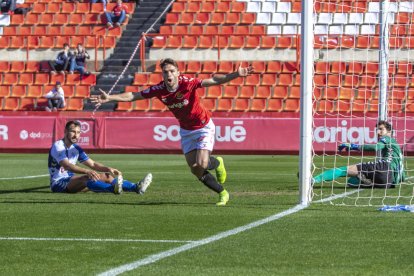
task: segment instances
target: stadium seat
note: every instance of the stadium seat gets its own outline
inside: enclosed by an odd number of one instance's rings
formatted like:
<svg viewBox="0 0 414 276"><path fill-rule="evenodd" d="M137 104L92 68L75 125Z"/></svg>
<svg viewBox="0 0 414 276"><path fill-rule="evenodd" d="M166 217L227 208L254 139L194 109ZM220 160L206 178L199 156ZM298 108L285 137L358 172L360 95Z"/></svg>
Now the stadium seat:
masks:
<svg viewBox="0 0 414 276"><path fill-rule="evenodd" d="M239 98L234 100L234 106L233 111L246 112L249 110L249 99L241 99Z"/></svg>
<svg viewBox="0 0 414 276"><path fill-rule="evenodd" d="M254 68L254 72L257 73L261 74L266 72L266 63L263 61L253 61L250 63Z"/></svg>
<svg viewBox="0 0 414 276"><path fill-rule="evenodd" d="M10 95L10 87L12 86L6 85L0 85L0 98L7 97L11 96Z"/></svg>
<svg viewBox="0 0 414 276"><path fill-rule="evenodd" d="M201 72L206 73L213 73L217 72L217 66L218 66L216 61L205 61L202 63L202 67Z"/></svg>
<svg viewBox="0 0 414 276"><path fill-rule="evenodd" d="M244 78L245 82L244 84L247 85L252 86L256 86L260 84L260 75L258 74L252 74Z"/></svg>
<svg viewBox="0 0 414 276"><path fill-rule="evenodd" d="M289 99L289 98L284 100L284 104L283 111L292 112L298 112L300 107L299 103L299 99Z"/></svg>
<svg viewBox="0 0 414 276"><path fill-rule="evenodd" d="M318 74L329 74L330 72L330 63L328 62L316 62L315 65L315 73Z"/></svg>
<svg viewBox="0 0 414 276"><path fill-rule="evenodd" d="M43 92L43 86L41 85L30 85L28 88L27 94L26 97L33 98L37 98L42 96Z"/></svg>
<svg viewBox="0 0 414 276"><path fill-rule="evenodd" d="M62 88L64 92L65 97L69 98L74 97L75 97L75 86L71 85L63 85Z"/></svg>
<svg viewBox="0 0 414 276"><path fill-rule="evenodd" d="M200 73L202 69L202 65L200 61L188 61L187 63L187 67L185 71L187 73Z"/></svg>
<svg viewBox="0 0 414 276"><path fill-rule="evenodd" d="M317 105L316 110L317 112L330 113L333 111L334 105L333 107L333 102L329 100L320 100Z"/></svg>
<svg viewBox="0 0 414 276"><path fill-rule="evenodd" d="M18 81L18 74L16 73L5 73L3 77L3 85L16 85Z"/></svg>
<svg viewBox="0 0 414 276"><path fill-rule="evenodd" d="M133 85L147 85L148 83L148 74L135 74L134 77Z"/></svg>
<svg viewBox="0 0 414 276"><path fill-rule="evenodd" d="M216 107L216 100L217 99L205 98L201 100L202 103L207 110L211 111L215 111Z"/></svg>
<svg viewBox="0 0 414 276"><path fill-rule="evenodd" d="M261 112L265 111L266 107L266 99L252 99L251 102L250 106L249 111L254 112Z"/></svg>
<svg viewBox="0 0 414 276"><path fill-rule="evenodd" d="M404 74L411 75L413 71L413 64L411 62L407 62L406 61L402 62L398 62L397 73L398 74Z"/></svg>
<svg viewBox="0 0 414 276"><path fill-rule="evenodd" d="M4 98L3 103L3 110L10 111L14 111L18 109L19 107L19 102L20 98L12 97L7 97L9 98Z"/></svg>
<svg viewBox="0 0 414 276"><path fill-rule="evenodd" d="M62 2L61 5L61 13L65 13L70 14L74 12L75 10L75 3L71 2Z"/></svg>
<svg viewBox="0 0 414 276"><path fill-rule="evenodd" d="M194 17L195 17L193 13L182 13L179 18L179 20L178 24L185 25L189 25L194 23L195 21L194 22Z"/></svg>
<svg viewBox="0 0 414 276"><path fill-rule="evenodd" d="M267 67L266 72L269 73L280 73L282 70L282 66L281 62L277 61L269 61L267 65Z"/></svg>
<svg viewBox="0 0 414 276"><path fill-rule="evenodd" d="M261 39L261 41L260 48L267 49L272 49L276 47L276 38L274 37L267 36L263 36Z"/></svg>
<svg viewBox="0 0 414 276"><path fill-rule="evenodd" d="M29 85L33 84L34 77L32 73L20 73L19 75L19 79L18 84L21 85Z"/></svg>
<svg viewBox="0 0 414 276"><path fill-rule="evenodd" d="M288 97L288 87L282 86L274 86L273 88L273 92L271 96L273 98L280 99L284 99ZM295 98L294 96L293 98Z"/></svg>
<svg viewBox="0 0 414 276"><path fill-rule="evenodd" d="M65 75L63 74L51 74L49 78L49 82L50 84L55 85L57 81L61 82L61 84L64 84L65 82Z"/></svg>
<svg viewBox="0 0 414 276"><path fill-rule="evenodd" d="M19 98L27 96L26 95L26 85L13 85L12 87L11 85L11 90L10 97L19 97Z"/></svg>
<svg viewBox="0 0 414 276"><path fill-rule="evenodd" d="M256 13L242 13L241 16L240 20L240 24L242 24L251 25L256 23Z"/></svg>
<svg viewBox="0 0 414 276"><path fill-rule="evenodd" d="M85 98L90 96L90 86L86 85L79 85L77 86L76 87L75 94L74 96L76 97Z"/></svg>
<svg viewBox="0 0 414 276"><path fill-rule="evenodd" d="M354 74L361 75L364 71L364 67L363 63L359 62L352 62L348 64L347 74Z"/></svg>
<svg viewBox="0 0 414 276"><path fill-rule="evenodd" d="M233 99L238 97L238 92L239 94L238 87L238 86L225 85L222 97L225 98L229 98Z"/></svg>
<svg viewBox="0 0 414 276"><path fill-rule="evenodd" d="M21 98L20 101L19 106L19 110L30 111L35 110L35 104L36 106L35 99L33 98Z"/></svg>
<svg viewBox="0 0 414 276"><path fill-rule="evenodd" d="M227 112L232 110L232 99L226 99L222 98L217 100L217 107L216 111L223 111Z"/></svg>
<svg viewBox="0 0 414 276"><path fill-rule="evenodd" d="M276 75L274 74L262 74L262 76L261 85L268 86L272 86L276 85Z"/></svg>
<svg viewBox="0 0 414 276"><path fill-rule="evenodd" d="M80 75L78 74L67 74L66 77L65 84L68 85L79 85L80 83Z"/></svg>
<svg viewBox="0 0 414 276"><path fill-rule="evenodd" d="M133 110L140 111L145 111L149 110L150 104L150 100L148 99L144 99L142 100L136 101L134 107L133 105Z"/></svg>
<svg viewBox="0 0 414 276"><path fill-rule="evenodd" d="M131 102L118 102L116 108L117 111L131 111L133 108L133 103Z"/></svg>
<svg viewBox="0 0 414 276"><path fill-rule="evenodd" d="M374 75L362 75L360 78L360 82L359 86L361 87L365 87L372 88L376 86L377 84L376 79L378 78Z"/></svg>
<svg viewBox="0 0 414 276"><path fill-rule="evenodd" d="M49 48L53 48L55 45L55 38L51 36L43 36L45 37L41 37L39 44L39 48L47 49Z"/></svg>
<svg viewBox="0 0 414 276"><path fill-rule="evenodd" d="M271 86L259 86L256 88L256 92L255 97L257 99L266 99L271 97L272 95Z"/></svg>
<svg viewBox="0 0 414 276"><path fill-rule="evenodd" d="M343 81L343 86L348 87L358 87L359 85L359 76L355 75L345 75Z"/></svg>
<svg viewBox="0 0 414 276"><path fill-rule="evenodd" d="M207 88L206 95L205 97L208 98L220 98L222 95L222 90L221 86L211 86Z"/></svg>
<svg viewBox="0 0 414 276"><path fill-rule="evenodd" d="M364 113L368 111L368 101L363 99L358 99L360 100L355 100L351 101L351 111L354 112L362 112Z"/></svg>
<svg viewBox="0 0 414 276"><path fill-rule="evenodd" d="M80 81L81 84L83 85L92 86L96 84L96 75L92 74L88 74L90 75L84 76L83 77Z"/></svg>
<svg viewBox="0 0 414 276"><path fill-rule="evenodd" d="M242 86L241 85L240 90L239 98L246 98L250 99L254 97L255 95L255 87L251 86Z"/></svg>
<svg viewBox="0 0 414 276"><path fill-rule="evenodd" d="M285 73L287 74L280 74L278 78L278 85L281 86L289 86L293 85L293 74L289 73ZM266 84L262 82L263 85L267 85Z"/></svg>
<svg viewBox="0 0 414 276"><path fill-rule="evenodd" d="M337 62L333 61L331 65L331 73L338 74L345 74L346 70L346 63L344 62Z"/></svg>
<svg viewBox="0 0 414 276"><path fill-rule="evenodd" d="M10 63L10 67L9 71L13 73L17 73L24 72L25 70L25 62L23 61L13 61Z"/></svg>
<svg viewBox="0 0 414 276"><path fill-rule="evenodd" d="M282 109L282 100L280 99L269 99L267 104L266 111L271 112L280 112Z"/></svg>
<svg viewBox="0 0 414 276"><path fill-rule="evenodd" d="M148 81L148 85L155 85L161 82L162 80L162 75L160 74L152 74L150 75L149 76Z"/></svg>
<svg viewBox="0 0 414 276"><path fill-rule="evenodd" d="M11 37L10 38L10 43L9 48L16 49L25 48L27 44L26 38L22 36L13 36Z"/></svg>
<svg viewBox="0 0 414 276"><path fill-rule="evenodd" d="M61 3L50 2L49 4L48 2L46 9L46 13L59 14L61 9Z"/></svg>
<svg viewBox="0 0 414 276"><path fill-rule="evenodd" d="M66 110L71 111L79 111L83 110L83 104L84 106L83 99L81 98L70 98L66 100Z"/></svg>

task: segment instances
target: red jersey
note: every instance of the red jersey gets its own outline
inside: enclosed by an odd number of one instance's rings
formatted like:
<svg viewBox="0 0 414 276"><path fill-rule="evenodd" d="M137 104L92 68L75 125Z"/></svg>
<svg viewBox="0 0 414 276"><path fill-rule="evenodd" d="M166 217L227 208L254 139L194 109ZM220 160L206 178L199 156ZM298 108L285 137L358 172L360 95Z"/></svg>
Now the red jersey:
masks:
<svg viewBox="0 0 414 276"><path fill-rule="evenodd" d="M196 90L201 87L202 80L180 75L178 78L178 89L174 92L169 92L166 87L164 81L145 90L140 94L145 98L149 98L156 97L164 103L178 120L181 128L188 130L193 130L202 128L209 122L211 115L209 111L201 104L200 99L197 95Z"/></svg>
<svg viewBox="0 0 414 276"><path fill-rule="evenodd" d="M128 11L128 7L129 6L121 4L123 5L119 6L117 5L112 9L112 13L116 16L120 16L122 11L124 10L127 15Z"/></svg>

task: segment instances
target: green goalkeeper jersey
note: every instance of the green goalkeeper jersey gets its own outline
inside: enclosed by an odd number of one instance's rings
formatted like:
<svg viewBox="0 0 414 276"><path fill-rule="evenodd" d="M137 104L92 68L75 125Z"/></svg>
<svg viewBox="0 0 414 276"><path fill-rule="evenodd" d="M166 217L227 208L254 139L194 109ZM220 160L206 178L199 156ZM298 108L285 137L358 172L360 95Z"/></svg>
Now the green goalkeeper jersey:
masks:
<svg viewBox="0 0 414 276"><path fill-rule="evenodd" d="M389 162L394 175L394 183L397 184L403 181L405 177L404 166L403 161L404 163L402 152L400 146L394 138L388 136L384 136L380 139L376 145L364 145L364 149L369 150L374 150L380 153L380 157L381 159Z"/></svg>

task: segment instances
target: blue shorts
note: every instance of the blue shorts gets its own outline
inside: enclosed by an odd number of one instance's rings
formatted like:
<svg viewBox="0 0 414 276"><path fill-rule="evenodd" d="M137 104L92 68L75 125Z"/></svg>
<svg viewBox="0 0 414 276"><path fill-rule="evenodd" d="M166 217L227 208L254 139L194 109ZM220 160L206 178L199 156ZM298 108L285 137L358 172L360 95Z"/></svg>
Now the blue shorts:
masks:
<svg viewBox="0 0 414 276"><path fill-rule="evenodd" d="M67 192L67 187L72 177L72 176L68 177L65 177L51 183L50 187L52 192L58 193L62 193Z"/></svg>

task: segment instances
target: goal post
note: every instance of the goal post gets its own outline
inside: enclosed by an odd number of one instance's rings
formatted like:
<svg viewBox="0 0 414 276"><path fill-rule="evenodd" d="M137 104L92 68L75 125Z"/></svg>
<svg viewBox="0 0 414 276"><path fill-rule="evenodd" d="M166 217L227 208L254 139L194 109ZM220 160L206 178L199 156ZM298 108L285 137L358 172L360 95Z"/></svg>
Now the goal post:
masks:
<svg viewBox="0 0 414 276"><path fill-rule="evenodd" d="M411 175L410 155L414 153L414 1L396 1L382 0L378 2L364 1L335 1L315 0L313 1L302 1L300 45L301 82L299 176L299 202L304 205L330 197L335 197L328 204L355 206L375 206L405 204L414 204L414 182L409 178L393 188L379 189L372 188L362 189L349 186L350 178L343 176L311 185L312 178L332 169L342 170L347 166L375 160L375 153L364 150L356 153L348 152L337 153L339 143L372 144L377 143L376 124L379 120L387 120L392 124L394 136L402 150L406 175Z"/></svg>

